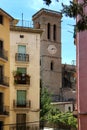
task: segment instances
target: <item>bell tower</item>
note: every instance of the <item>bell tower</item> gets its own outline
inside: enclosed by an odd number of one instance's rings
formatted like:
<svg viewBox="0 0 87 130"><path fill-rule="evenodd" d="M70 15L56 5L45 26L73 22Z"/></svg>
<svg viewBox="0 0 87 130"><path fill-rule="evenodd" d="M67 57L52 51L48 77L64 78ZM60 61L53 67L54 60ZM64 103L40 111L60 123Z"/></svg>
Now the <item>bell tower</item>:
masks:
<svg viewBox="0 0 87 130"><path fill-rule="evenodd" d="M42 8L42 9L32 16L33 21L34 25L34 27L39 29L43 29L43 33L41 37L40 53L40 57L41 71L40 69L41 75L41 79L45 87L47 87L49 92L53 95L53 100L54 100L58 99L61 86L62 83L61 78L61 47L61 20L62 16L60 12L55 11Z"/></svg>

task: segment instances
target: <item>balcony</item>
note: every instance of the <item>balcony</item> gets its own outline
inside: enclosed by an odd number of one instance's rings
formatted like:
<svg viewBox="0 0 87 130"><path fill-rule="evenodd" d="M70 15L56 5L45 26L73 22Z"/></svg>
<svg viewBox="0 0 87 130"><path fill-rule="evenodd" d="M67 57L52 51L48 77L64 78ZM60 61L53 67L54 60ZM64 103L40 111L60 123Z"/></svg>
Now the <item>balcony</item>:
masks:
<svg viewBox="0 0 87 130"><path fill-rule="evenodd" d="M18 72L17 71L14 75L14 84L18 84L29 85L30 83L30 76L29 75Z"/></svg>
<svg viewBox="0 0 87 130"><path fill-rule="evenodd" d="M33 21L23 20L18 19L17 21L17 19L13 21L10 23L11 28L12 27L22 27L25 28L23 27L28 28L33 28Z"/></svg>
<svg viewBox="0 0 87 130"><path fill-rule="evenodd" d="M16 108L30 108L31 106L31 101L30 100L26 101L23 101L19 102L15 100L13 100L13 107Z"/></svg>
<svg viewBox="0 0 87 130"><path fill-rule="evenodd" d="M15 125L16 124L10 125L10 130L39 130L40 129L39 126L39 122L35 122L37 123L22 123Z"/></svg>
<svg viewBox="0 0 87 130"><path fill-rule="evenodd" d="M0 79L0 86L10 87L9 86L9 78L5 76L2 76Z"/></svg>
<svg viewBox="0 0 87 130"><path fill-rule="evenodd" d="M9 115L9 107L7 106L2 106L1 104L0 109L0 116L2 116L2 115L4 116L7 115L5 116Z"/></svg>
<svg viewBox="0 0 87 130"><path fill-rule="evenodd" d="M16 53L15 56L15 61L24 62L29 62L29 54Z"/></svg>

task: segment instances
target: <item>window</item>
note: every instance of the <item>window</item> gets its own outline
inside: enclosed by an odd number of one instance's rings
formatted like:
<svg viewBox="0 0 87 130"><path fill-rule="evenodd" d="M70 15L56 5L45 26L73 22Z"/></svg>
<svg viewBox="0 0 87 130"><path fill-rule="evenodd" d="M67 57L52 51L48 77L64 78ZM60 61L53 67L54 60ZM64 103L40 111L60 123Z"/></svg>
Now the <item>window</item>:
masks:
<svg viewBox="0 0 87 130"><path fill-rule="evenodd" d="M20 38L24 38L24 35L20 35Z"/></svg>
<svg viewBox="0 0 87 130"><path fill-rule="evenodd" d="M0 50L3 49L3 42L4 41L0 40Z"/></svg>
<svg viewBox="0 0 87 130"><path fill-rule="evenodd" d="M4 124L3 121L0 121L0 130L4 130L3 129Z"/></svg>
<svg viewBox="0 0 87 130"><path fill-rule="evenodd" d="M27 68L22 68L18 67L17 70L16 72L15 70L14 78L14 82L17 84L30 84L30 77L27 73Z"/></svg>
<svg viewBox="0 0 87 130"><path fill-rule="evenodd" d="M71 107L69 105L68 109L71 113Z"/></svg>
<svg viewBox="0 0 87 130"><path fill-rule="evenodd" d="M18 53L26 54L26 46L24 45L18 45Z"/></svg>
<svg viewBox="0 0 87 130"><path fill-rule="evenodd" d="M3 66L0 65L0 83L4 82L3 81Z"/></svg>
<svg viewBox="0 0 87 130"><path fill-rule="evenodd" d="M4 41L0 40L0 56L4 55L3 54L3 42Z"/></svg>
<svg viewBox="0 0 87 130"><path fill-rule="evenodd" d="M18 45L18 60L21 61L26 61L26 46L22 45Z"/></svg>
<svg viewBox="0 0 87 130"><path fill-rule="evenodd" d="M17 114L16 116L16 120L17 128L16 126L17 129L15 130L26 130L26 114Z"/></svg>
<svg viewBox="0 0 87 130"><path fill-rule="evenodd" d="M17 70L18 71L22 73L22 74L26 74L27 69L25 68L18 67Z"/></svg>
<svg viewBox="0 0 87 130"><path fill-rule="evenodd" d="M0 24L3 24L3 17L4 16L0 15Z"/></svg>
<svg viewBox="0 0 87 130"><path fill-rule="evenodd" d="M51 61L50 66L50 70L53 70L53 64L54 66L53 61Z"/></svg>
<svg viewBox="0 0 87 130"><path fill-rule="evenodd" d="M19 68L18 66L17 71L21 73L20 78L20 82L18 83L22 84L26 84L27 80L26 82L26 70L27 72L26 68Z"/></svg>
<svg viewBox="0 0 87 130"><path fill-rule="evenodd" d="M54 23L53 28L53 40L56 40L56 25Z"/></svg>
<svg viewBox="0 0 87 130"><path fill-rule="evenodd" d="M3 111L3 104L4 94L0 92L0 113L4 112Z"/></svg>
<svg viewBox="0 0 87 130"><path fill-rule="evenodd" d="M47 28L47 38L50 39L50 23L48 23Z"/></svg>
<svg viewBox="0 0 87 130"><path fill-rule="evenodd" d="M17 106L21 107L26 106L26 90L17 90Z"/></svg>

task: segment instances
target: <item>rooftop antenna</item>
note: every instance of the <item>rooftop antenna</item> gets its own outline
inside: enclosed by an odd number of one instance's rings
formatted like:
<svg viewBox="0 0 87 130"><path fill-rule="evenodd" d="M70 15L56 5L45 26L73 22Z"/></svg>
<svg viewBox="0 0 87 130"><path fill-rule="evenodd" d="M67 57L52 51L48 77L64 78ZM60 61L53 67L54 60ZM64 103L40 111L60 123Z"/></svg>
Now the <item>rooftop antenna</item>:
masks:
<svg viewBox="0 0 87 130"><path fill-rule="evenodd" d="M22 28L23 26L23 12L22 14Z"/></svg>

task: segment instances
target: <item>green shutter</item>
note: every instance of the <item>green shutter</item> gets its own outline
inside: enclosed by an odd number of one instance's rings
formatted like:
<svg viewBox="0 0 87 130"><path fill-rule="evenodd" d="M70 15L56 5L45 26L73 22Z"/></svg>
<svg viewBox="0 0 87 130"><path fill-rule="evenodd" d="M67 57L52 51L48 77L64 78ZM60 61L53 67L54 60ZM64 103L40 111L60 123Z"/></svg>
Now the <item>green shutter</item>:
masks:
<svg viewBox="0 0 87 130"><path fill-rule="evenodd" d="M18 53L25 54L26 54L26 46L22 45L18 45Z"/></svg>
<svg viewBox="0 0 87 130"><path fill-rule="evenodd" d="M19 68L18 66L17 71L18 71L24 74L26 74L26 68Z"/></svg>
<svg viewBox="0 0 87 130"><path fill-rule="evenodd" d="M26 105L26 90L18 90L17 93L17 101L18 105Z"/></svg>

